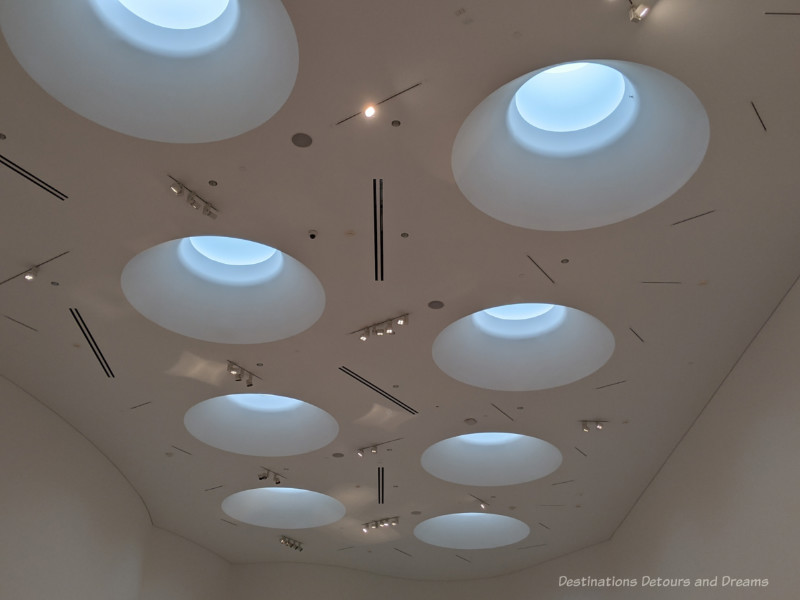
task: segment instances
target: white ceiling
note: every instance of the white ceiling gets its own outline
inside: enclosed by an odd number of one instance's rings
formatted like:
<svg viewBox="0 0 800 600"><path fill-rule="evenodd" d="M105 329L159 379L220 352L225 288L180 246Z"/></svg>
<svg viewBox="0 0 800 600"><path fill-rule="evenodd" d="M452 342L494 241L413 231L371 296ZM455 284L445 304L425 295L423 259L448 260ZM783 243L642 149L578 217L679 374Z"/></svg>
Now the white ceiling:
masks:
<svg viewBox="0 0 800 600"><path fill-rule="evenodd" d="M800 17L763 14L798 10L792 0L660 0L644 23L629 23L626 0L503 1L344 0L336 2L286 0L301 51L298 78L287 103L267 123L233 139L203 144L167 144L128 137L77 116L38 87L1 43L0 154L69 195L62 201L1 165L0 281L64 252L29 283L18 277L0 286L0 372L65 418L115 464L145 501L154 523L235 562L301 561L344 566L401 577L451 579L491 576L521 568L609 539L794 280L800 263L798 181L797 40ZM574 232L537 232L501 223L476 210L458 191L450 167L452 143L464 119L491 91L523 74L553 63L592 58L641 62L676 77L692 89L708 112L712 132L708 152L697 173L674 196L647 212L614 225ZM194 340L163 329L136 313L121 292L121 271L136 254L165 241L202 234L238 236L275 246L308 266L325 288L326 308L320 320L302 334L268 344L228 345ZM499 392L472 387L445 376L431 360L432 342L447 325L481 308L521 301L564 304L588 312L609 327L617 342L611 359L594 374L566 386L534 392ZM226 360L233 360L261 377L249 391L298 397L329 412L339 423L339 435L330 445L306 455L277 458L245 457L208 447L186 432L184 412L205 399L246 390L225 372ZM564 462L554 474L533 483L499 487L462 486L435 479L419 465L423 450L446 437L482 431L504 431L540 437L560 448ZM262 467L284 474L285 484L327 494L343 503L348 514L330 526L285 531L227 522L220 503L230 494L264 485L256 478ZM473 494L488 501L492 512L525 521L532 533L520 543L492 550L447 550L414 538L414 526L436 515L477 510ZM385 280L373 280L372 178L383 178L385 205ZM171 174L220 208L218 220L207 219L168 192ZM393 337L362 342L348 332L408 312L412 322ZM72 317L69 309L79 309L115 376L107 378ZM419 412L412 416L339 369L347 367ZM381 105L377 117L336 122L417 83L422 84ZM361 523L399 515L400 526L362 534ZM395 438L375 455L357 458L355 449ZM293 552L277 542L282 533L304 543L304 553ZM582 432L581 419L609 420L604 431ZM385 504L377 505L378 466L385 468ZM300 131L313 137L310 148L295 148L290 137ZM445 303L440 311L427 308L432 299Z"/></svg>

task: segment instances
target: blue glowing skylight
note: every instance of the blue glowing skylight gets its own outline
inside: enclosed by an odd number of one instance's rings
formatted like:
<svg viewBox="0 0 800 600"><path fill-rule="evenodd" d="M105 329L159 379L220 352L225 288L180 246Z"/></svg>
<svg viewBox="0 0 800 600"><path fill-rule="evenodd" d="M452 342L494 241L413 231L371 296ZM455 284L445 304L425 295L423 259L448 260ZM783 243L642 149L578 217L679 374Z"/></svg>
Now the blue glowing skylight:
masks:
<svg viewBox="0 0 800 600"><path fill-rule="evenodd" d="M209 24L221 16L228 7L229 0L117 0L127 9L140 18L156 26L171 29L195 29Z"/></svg>
<svg viewBox="0 0 800 600"><path fill-rule="evenodd" d="M567 63L540 72L525 83L515 94L515 101L517 109L524 120L531 125L540 129L553 132L569 132L581 130L595 125L610 116L620 104L625 94L625 80L621 73L608 66L595 63Z"/></svg>
<svg viewBox="0 0 800 600"><path fill-rule="evenodd" d="M252 411L265 412L288 412L306 404L303 401L288 397L269 394L232 394L227 397L235 404Z"/></svg>
<svg viewBox="0 0 800 600"><path fill-rule="evenodd" d="M454 438L471 445L490 446L495 446L509 444L521 438L526 437L518 434L499 432L485 432L481 433L477 433L461 435Z"/></svg>
<svg viewBox="0 0 800 600"><path fill-rule="evenodd" d="M542 335L557 328L563 320L565 312L564 307L549 304L537 303L520 303L494 307L477 312L472 315L473 322L480 330L494 337L510 339L527 339Z"/></svg>
<svg viewBox="0 0 800 600"><path fill-rule="evenodd" d="M500 306L484 310L484 313L494 318L506 320L521 320L534 318L542 315L551 310L555 306L551 304L531 303L522 303Z"/></svg>
<svg viewBox="0 0 800 600"><path fill-rule="evenodd" d="M259 264L269 259L276 253L276 249L256 242L235 238L216 236L199 236L188 238L195 250L207 258L221 264L238 266Z"/></svg>

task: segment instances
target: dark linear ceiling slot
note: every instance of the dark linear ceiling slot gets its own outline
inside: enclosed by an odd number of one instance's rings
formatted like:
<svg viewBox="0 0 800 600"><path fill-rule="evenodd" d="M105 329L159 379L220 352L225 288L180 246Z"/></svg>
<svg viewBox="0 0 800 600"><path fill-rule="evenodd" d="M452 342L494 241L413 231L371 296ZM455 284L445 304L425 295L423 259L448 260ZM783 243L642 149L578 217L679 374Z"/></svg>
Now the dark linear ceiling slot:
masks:
<svg viewBox="0 0 800 600"><path fill-rule="evenodd" d="M216 486L204 489L205 492L207 492L222 488L223 487L225 487L222 485L218 485Z"/></svg>
<svg viewBox="0 0 800 600"><path fill-rule="evenodd" d="M140 404L129 407L129 410L133 410L148 405L152 403L152 401L148 401L146 402L140 403Z"/></svg>
<svg viewBox="0 0 800 600"><path fill-rule="evenodd" d="M514 420L510 415L501 409L493 403L490 404L495 408L495 409L506 417L513 422Z"/></svg>
<svg viewBox="0 0 800 600"><path fill-rule="evenodd" d="M193 456L192 455L192 453L174 445L171 445L171 447L187 455Z"/></svg>
<svg viewBox="0 0 800 600"><path fill-rule="evenodd" d="M604 389L613 386L619 385L627 382L627 380L621 380L619 381L603 385L595 388L597 390Z"/></svg>
<svg viewBox="0 0 800 600"><path fill-rule="evenodd" d="M588 454L579 448L577 447L575 447L573 448L585 457L588 457Z"/></svg>
<svg viewBox="0 0 800 600"><path fill-rule="evenodd" d="M561 485L565 484L572 483L575 481L573 480L567 480L563 481L550 484L553 486Z"/></svg>
<svg viewBox="0 0 800 600"><path fill-rule="evenodd" d="M39 178L1 154L0 155L0 164L4 165L16 173L25 178L39 187L62 201L66 200L68 196L51 185Z"/></svg>
<svg viewBox="0 0 800 600"><path fill-rule="evenodd" d="M384 243L383 220L383 179L373 179L373 214L374 236L374 259L375 281L384 281Z"/></svg>
<svg viewBox="0 0 800 600"><path fill-rule="evenodd" d="M537 548L543 547L547 545L548 544L537 544L535 545L531 545L518 548L518 550L523 550Z"/></svg>
<svg viewBox="0 0 800 600"><path fill-rule="evenodd" d="M411 407L377 386L351 370L344 366L340 366L339 370L368 387L392 402L404 410L414 415L418 414L417 410Z"/></svg>
<svg viewBox="0 0 800 600"><path fill-rule="evenodd" d="M455 556L460 559L469 563L473 562L462 556L456 554Z"/></svg>
<svg viewBox="0 0 800 600"><path fill-rule="evenodd" d="M703 213L690 217L680 220L671 224L673 226L681 224L713 213L716 211L713 209Z"/></svg>
<svg viewBox="0 0 800 600"><path fill-rule="evenodd" d="M538 522L538 526L539 525L544 528L548 530L550 530L550 527L549 527L543 523L542 522Z"/></svg>
<svg viewBox="0 0 800 600"><path fill-rule="evenodd" d="M91 348L107 377L114 378L115 376L103 354L96 342L89 329L77 308L70 308L69 310L78 326Z"/></svg>
<svg viewBox="0 0 800 600"><path fill-rule="evenodd" d="M15 323L35 332L39 331L33 327L22 322L7 315L4 315L5 318Z"/></svg>
<svg viewBox="0 0 800 600"><path fill-rule="evenodd" d="M409 557L413 557L414 556L400 549L395 547L394 549L399 552Z"/></svg>
<svg viewBox="0 0 800 600"><path fill-rule="evenodd" d="M756 106L752 100L750 103L762 127L765 132L767 131L767 128Z"/></svg>
<svg viewBox="0 0 800 600"><path fill-rule="evenodd" d="M677 285L683 283L679 281L642 281L639 283L646 284L672 284Z"/></svg>
<svg viewBox="0 0 800 600"><path fill-rule="evenodd" d="M555 285L555 281L550 276L530 255L526 255L527 257L539 270L551 283Z"/></svg>
<svg viewBox="0 0 800 600"><path fill-rule="evenodd" d="M220 519L220 520L230 525L239 527L238 526L238 523L233 522L223 518Z"/></svg>
<svg viewBox="0 0 800 600"><path fill-rule="evenodd" d="M639 339L640 342L645 343L644 339L632 328L629 327L629 330L633 333L635 337Z"/></svg>
<svg viewBox="0 0 800 600"><path fill-rule="evenodd" d="M384 467L378 467L378 486L377 488L378 504L384 504L385 496L385 482Z"/></svg>

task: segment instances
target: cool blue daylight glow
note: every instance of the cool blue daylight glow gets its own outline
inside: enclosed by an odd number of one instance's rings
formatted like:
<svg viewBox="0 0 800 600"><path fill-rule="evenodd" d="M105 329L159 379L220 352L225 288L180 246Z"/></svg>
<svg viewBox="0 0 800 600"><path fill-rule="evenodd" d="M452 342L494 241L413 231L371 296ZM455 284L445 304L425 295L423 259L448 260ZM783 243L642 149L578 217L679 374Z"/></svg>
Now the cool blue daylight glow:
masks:
<svg viewBox="0 0 800 600"><path fill-rule="evenodd" d="M216 236L198 236L189 238L192 245L198 252L207 258L216 262L227 265L255 265L266 261L275 254L276 249L256 242L235 238Z"/></svg>
<svg viewBox="0 0 800 600"><path fill-rule="evenodd" d="M117 0L127 9L140 18L156 26L171 29L195 29L209 24L221 16L228 7L229 0Z"/></svg>
<svg viewBox="0 0 800 600"><path fill-rule="evenodd" d="M625 94L625 79L617 70L605 65L594 63L569 63L545 70L532 77L517 92L515 96L516 107L523 119L531 125L540 129L553 132L571 132L588 128L602 121L612 114L620 104Z"/></svg>

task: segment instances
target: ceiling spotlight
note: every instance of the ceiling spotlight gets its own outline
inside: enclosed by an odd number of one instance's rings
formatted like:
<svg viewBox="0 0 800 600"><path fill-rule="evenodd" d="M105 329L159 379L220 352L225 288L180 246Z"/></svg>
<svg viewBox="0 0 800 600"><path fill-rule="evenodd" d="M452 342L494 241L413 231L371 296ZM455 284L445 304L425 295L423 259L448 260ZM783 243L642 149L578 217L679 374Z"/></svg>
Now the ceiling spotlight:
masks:
<svg viewBox="0 0 800 600"><path fill-rule="evenodd" d="M393 517L390 523L393 527L398 525L399 521L399 517Z"/></svg>
<svg viewBox="0 0 800 600"><path fill-rule="evenodd" d="M230 361L228 361L228 372L232 375L236 375L241 373L241 368L237 365L234 363Z"/></svg>
<svg viewBox="0 0 800 600"><path fill-rule="evenodd" d="M378 446L375 446L371 447L370 451L372 454L376 454L378 452L377 447Z"/></svg>
<svg viewBox="0 0 800 600"><path fill-rule="evenodd" d="M242 381L242 373L239 369L235 375L234 379L238 382Z"/></svg>
<svg viewBox="0 0 800 600"><path fill-rule="evenodd" d="M364 449L362 448L363 449L358 449L356 453L358 457L359 457L363 458L364 454Z"/></svg>
<svg viewBox="0 0 800 600"><path fill-rule="evenodd" d="M202 214L211 218L212 219L216 219L218 216L216 212L210 207L206 204L204 204L202 212Z"/></svg>
<svg viewBox="0 0 800 600"><path fill-rule="evenodd" d="M381 325L374 328L375 335L379 336L383 336L386 332L385 328Z"/></svg>
<svg viewBox="0 0 800 600"><path fill-rule="evenodd" d="M170 186L170 190L176 195L180 195L183 193L184 189L183 185L180 183L176 181L174 181Z"/></svg>
<svg viewBox="0 0 800 600"><path fill-rule="evenodd" d="M187 197L187 201L190 206L194 209L199 209L200 205L197 200L196 195L192 193Z"/></svg>
<svg viewBox="0 0 800 600"><path fill-rule="evenodd" d="M582 428L584 432L589 432L590 430L588 423L585 421L583 422L582 423Z"/></svg>
<svg viewBox="0 0 800 600"><path fill-rule="evenodd" d="M38 269L37 267L33 267L23 274L23 278L27 281L31 281L35 279L38 273Z"/></svg>
<svg viewBox="0 0 800 600"><path fill-rule="evenodd" d="M603 422L598 421L595 425L596 429L601 430L603 429Z"/></svg>
<svg viewBox="0 0 800 600"><path fill-rule="evenodd" d="M281 536L280 540L279 540L282 545L286 546L291 549L299 551L303 551L303 546L302 542L293 539L286 536Z"/></svg>
<svg viewBox="0 0 800 600"><path fill-rule="evenodd" d="M376 113L376 109L374 105L370 105L365 109L364 113L365 117L370 118L372 118Z"/></svg>
<svg viewBox="0 0 800 600"><path fill-rule="evenodd" d="M408 315L404 315L402 316L401 316L396 319L396 323L398 326L402 326L407 324L408 322Z"/></svg>
<svg viewBox="0 0 800 600"><path fill-rule="evenodd" d="M246 387L252 387L253 385L253 374L248 372L247 378L246 381Z"/></svg>
<svg viewBox="0 0 800 600"><path fill-rule="evenodd" d="M368 533L368 524L364 524L363 526L362 524L362 530L364 533Z"/></svg>
<svg viewBox="0 0 800 600"><path fill-rule="evenodd" d="M359 338L361 341L365 341L368 339L369 335L369 329L366 329L362 331Z"/></svg>
<svg viewBox="0 0 800 600"><path fill-rule="evenodd" d="M391 322L389 322L386 327L386 334L390 335L394 335L395 333L393 326Z"/></svg>
<svg viewBox="0 0 800 600"><path fill-rule="evenodd" d="M650 10L649 6L645 4L635 4L630 0L628 1L630 2L629 17L630 21L635 22L640 22L646 17Z"/></svg>
<svg viewBox="0 0 800 600"><path fill-rule="evenodd" d="M273 473L273 480L276 485L280 485L281 484L281 480L277 474L275 473Z"/></svg>
<svg viewBox="0 0 800 600"><path fill-rule="evenodd" d="M375 521L374 521L370 523L370 528L373 529L377 529L378 525L379 524Z"/></svg>

